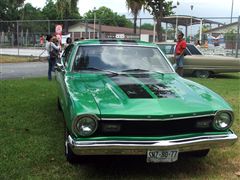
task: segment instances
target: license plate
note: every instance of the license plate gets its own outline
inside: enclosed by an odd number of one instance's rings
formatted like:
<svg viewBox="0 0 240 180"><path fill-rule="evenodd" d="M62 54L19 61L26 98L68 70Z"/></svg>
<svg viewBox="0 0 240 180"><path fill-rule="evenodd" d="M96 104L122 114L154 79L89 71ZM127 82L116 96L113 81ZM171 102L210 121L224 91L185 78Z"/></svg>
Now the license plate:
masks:
<svg viewBox="0 0 240 180"><path fill-rule="evenodd" d="M177 150L161 150L163 151L155 150L148 150L147 153L147 162L150 163L168 162L173 162L177 161L178 157L178 155L179 151Z"/></svg>

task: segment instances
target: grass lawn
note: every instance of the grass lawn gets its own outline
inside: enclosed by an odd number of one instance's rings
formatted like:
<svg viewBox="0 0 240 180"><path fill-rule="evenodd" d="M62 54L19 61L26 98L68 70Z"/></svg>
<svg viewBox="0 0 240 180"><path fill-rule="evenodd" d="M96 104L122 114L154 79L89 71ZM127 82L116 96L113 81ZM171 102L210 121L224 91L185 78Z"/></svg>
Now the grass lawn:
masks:
<svg viewBox="0 0 240 180"><path fill-rule="evenodd" d="M56 85L55 81L50 82L45 78L33 78L35 79L15 80L4 80L0 81L0 149L0 179L217 179L236 179L240 178L240 146L239 141L232 147L211 150L208 156L202 159L186 157L180 158L177 162L170 164L146 164L144 157L109 157L92 159L74 166L69 164L65 159L64 152L64 135L63 116L57 109L56 102L57 96ZM240 73L209 79L203 79L189 78L204 85L205 85L221 95L231 104L235 112L235 121L232 129L240 137L240 114L239 110L240 96Z"/></svg>
<svg viewBox="0 0 240 180"><path fill-rule="evenodd" d="M42 56L39 60L39 57L29 56L21 56L5 55L0 55L0 63L14 63L29 62L33 62L47 59L43 57Z"/></svg>

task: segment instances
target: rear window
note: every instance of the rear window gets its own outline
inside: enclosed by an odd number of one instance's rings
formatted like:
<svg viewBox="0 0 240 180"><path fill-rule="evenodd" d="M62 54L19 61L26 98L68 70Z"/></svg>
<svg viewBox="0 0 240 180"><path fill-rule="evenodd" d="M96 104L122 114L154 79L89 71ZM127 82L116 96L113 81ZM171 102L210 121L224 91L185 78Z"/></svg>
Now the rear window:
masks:
<svg viewBox="0 0 240 180"><path fill-rule="evenodd" d="M174 52L174 45L168 45L158 44L159 48L161 49L163 53L168 55L169 54L173 54Z"/></svg>
<svg viewBox="0 0 240 180"><path fill-rule="evenodd" d="M202 53L193 45L187 45L188 50L189 50L192 55L202 55Z"/></svg>

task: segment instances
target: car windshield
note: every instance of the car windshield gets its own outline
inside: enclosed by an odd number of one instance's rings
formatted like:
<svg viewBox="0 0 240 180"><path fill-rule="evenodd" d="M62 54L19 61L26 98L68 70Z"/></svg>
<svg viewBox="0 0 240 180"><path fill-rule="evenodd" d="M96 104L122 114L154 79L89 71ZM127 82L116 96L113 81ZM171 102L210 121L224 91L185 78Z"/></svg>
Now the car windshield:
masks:
<svg viewBox="0 0 240 180"><path fill-rule="evenodd" d="M169 73L174 72L170 66L167 61L160 52L158 49L159 48L149 47L129 46L99 45L94 46L79 46L79 47L74 60L72 70L76 72L77 71L93 71L100 72L98 71L107 72L131 72L129 71L138 72L143 72L150 71L165 73Z"/></svg>

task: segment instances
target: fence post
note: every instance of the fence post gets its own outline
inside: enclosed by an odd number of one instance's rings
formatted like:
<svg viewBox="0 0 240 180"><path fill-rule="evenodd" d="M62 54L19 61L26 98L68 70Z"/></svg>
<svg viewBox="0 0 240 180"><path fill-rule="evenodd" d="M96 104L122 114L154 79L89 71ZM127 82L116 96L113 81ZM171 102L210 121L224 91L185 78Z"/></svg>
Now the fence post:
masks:
<svg viewBox="0 0 240 180"><path fill-rule="evenodd" d="M102 39L101 24L101 17L99 20L99 39Z"/></svg>
<svg viewBox="0 0 240 180"><path fill-rule="evenodd" d="M50 20L48 20L48 34L52 33L50 31Z"/></svg>
<svg viewBox="0 0 240 180"><path fill-rule="evenodd" d="M17 41L18 53L18 57L19 55L19 21L17 21Z"/></svg>
<svg viewBox="0 0 240 180"><path fill-rule="evenodd" d="M156 32L156 22L154 17L153 20L154 24L153 31L153 43L155 43L155 42L156 38L155 40Z"/></svg>
<svg viewBox="0 0 240 180"><path fill-rule="evenodd" d="M83 38L88 39L88 35L87 37L88 33L88 20L85 20L85 37Z"/></svg>
<svg viewBox="0 0 240 180"><path fill-rule="evenodd" d="M139 40L141 40L141 30L142 22L142 18L140 18L140 23L139 27L140 25L139 30Z"/></svg>
<svg viewBox="0 0 240 180"><path fill-rule="evenodd" d="M240 15L238 18L238 24L237 33L236 46L236 51L235 56L237 59L238 55L239 47L240 36L239 38L240 34Z"/></svg>

